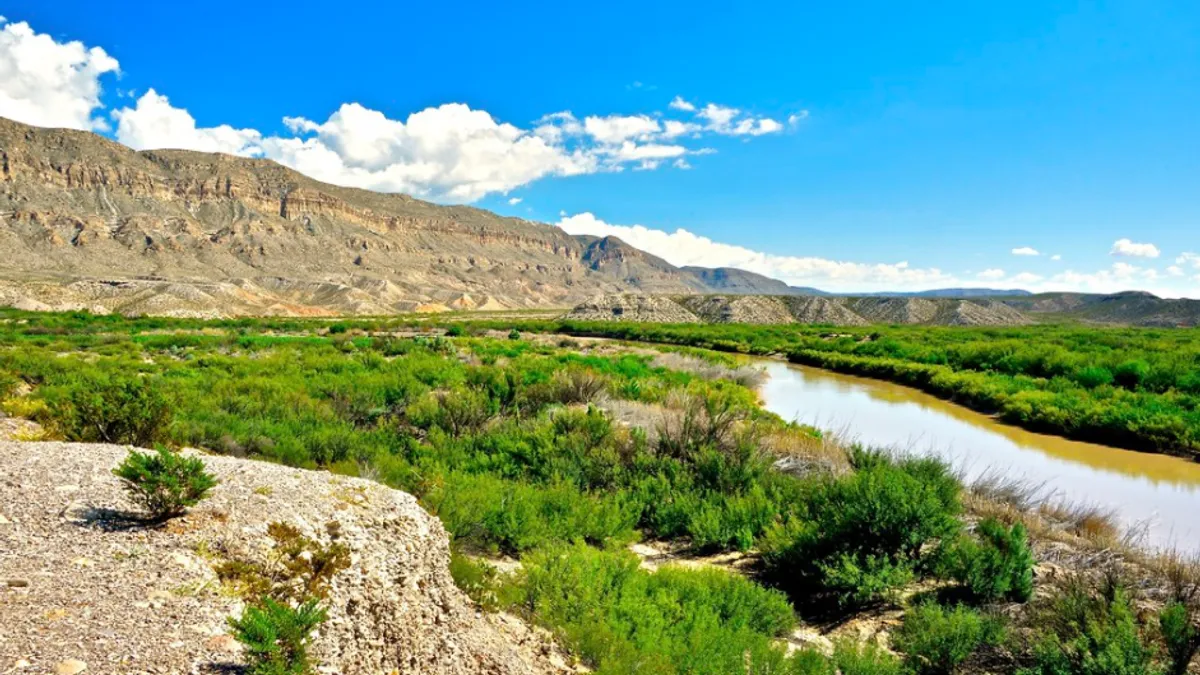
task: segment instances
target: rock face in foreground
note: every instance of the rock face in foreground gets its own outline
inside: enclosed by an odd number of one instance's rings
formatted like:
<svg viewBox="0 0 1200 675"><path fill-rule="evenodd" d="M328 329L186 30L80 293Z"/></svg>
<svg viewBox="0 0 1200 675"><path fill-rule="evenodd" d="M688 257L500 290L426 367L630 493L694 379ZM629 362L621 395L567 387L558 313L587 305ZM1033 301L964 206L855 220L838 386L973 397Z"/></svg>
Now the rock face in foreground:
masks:
<svg viewBox="0 0 1200 675"><path fill-rule="evenodd" d="M124 458L128 448L109 445L0 442L0 673L25 662L25 672L73 671L86 663L86 673L180 673L231 672L242 661L238 644L227 635L226 617L240 613L243 603L220 586L212 567L224 557L266 552L271 544L266 525L281 520L326 543L331 527L351 550L352 566L335 577L327 603L330 614L311 650L323 673L462 673L529 674L554 672L550 645L517 621L480 615L450 578L448 538L439 521L422 510L413 496L368 481L226 457L204 457L207 466L222 481L209 498L186 516L158 529L146 528L122 515L130 507L110 470Z"/></svg>

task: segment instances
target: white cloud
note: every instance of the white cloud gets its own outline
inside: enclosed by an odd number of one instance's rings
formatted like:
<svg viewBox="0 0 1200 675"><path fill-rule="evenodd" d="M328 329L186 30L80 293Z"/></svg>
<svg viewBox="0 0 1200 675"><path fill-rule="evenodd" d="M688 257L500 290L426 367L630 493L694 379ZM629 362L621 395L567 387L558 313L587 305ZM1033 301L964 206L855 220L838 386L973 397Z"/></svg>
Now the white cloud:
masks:
<svg viewBox="0 0 1200 675"><path fill-rule="evenodd" d="M1062 255L1060 254L1055 254L1050 257L1050 260L1055 261L1061 261L1062 259Z"/></svg>
<svg viewBox="0 0 1200 675"><path fill-rule="evenodd" d="M657 134L661 128L658 121L646 115L623 116L619 115L601 116L589 116L585 118L583 125L584 131L600 143L615 144L631 139L647 139Z"/></svg>
<svg viewBox="0 0 1200 675"><path fill-rule="evenodd" d="M669 104L669 108L687 112L696 112L696 106L681 97L677 95Z"/></svg>
<svg viewBox="0 0 1200 675"><path fill-rule="evenodd" d="M567 110L539 118L531 130L495 120L489 113L456 102L415 112L402 121L355 103L344 104L322 123L301 117L283 117L288 134L266 136L253 129L237 129L230 126L201 127L187 110L176 106L152 88L132 106L113 111L119 141L139 149L178 148L270 158L316 179L336 184L388 192L402 192L444 201L471 202L491 193L503 193L548 176L567 176L624 169L653 170L669 164L684 169L692 167L683 157L716 152L706 147L691 149L677 141L683 137L698 138L707 133L753 136L775 133L783 127L772 119L741 116L734 110L729 131L716 132L699 123L637 115L587 116L582 122Z"/></svg>
<svg viewBox="0 0 1200 675"><path fill-rule="evenodd" d="M735 118L740 114L740 110L736 108L709 103L697 112L697 116L703 119L707 120L710 129L716 130L721 129L728 129Z"/></svg>
<svg viewBox="0 0 1200 675"><path fill-rule="evenodd" d="M518 197L513 197L509 199L508 200L508 204L511 205L516 205L522 202L523 200L522 198Z"/></svg>
<svg viewBox="0 0 1200 675"><path fill-rule="evenodd" d="M595 217L592 213L585 212L570 216L564 216L557 225L570 234L588 234L598 236L615 236L632 245L677 265L695 265L709 267L730 266L766 275L794 284L823 286L835 290L855 291L860 290L911 288L926 288L951 282L953 277L935 268L925 269L913 268L906 262L872 264L838 261L812 257L784 256L756 251L740 246L716 242L683 229L668 232L638 225L626 226L609 224Z"/></svg>
<svg viewBox="0 0 1200 675"><path fill-rule="evenodd" d="M611 154L617 161L624 162L676 158L688 154L688 149L682 146L651 143L640 145L630 141L626 141L617 148L606 152Z"/></svg>
<svg viewBox="0 0 1200 675"><path fill-rule="evenodd" d="M982 280L998 280L1003 278L1007 275L1003 269L996 268L993 268L982 271L975 276Z"/></svg>
<svg viewBox="0 0 1200 675"><path fill-rule="evenodd" d="M322 124L296 117L289 120L292 129L308 137L266 138L262 144L265 155L317 179L338 184L390 192L401 192L453 201L473 201L493 192L506 192L546 176L586 174L600 169L596 157L581 150L572 150L548 140L545 135L529 132L510 124L497 122L488 112L453 103L412 113L405 121L389 119L382 113L354 103L344 104Z"/></svg>
<svg viewBox="0 0 1200 675"><path fill-rule="evenodd" d="M663 130L660 136L665 139L672 139L681 136L698 134L703 128L702 126L694 123L668 119L663 121Z"/></svg>
<svg viewBox="0 0 1200 675"><path fill-rule="evenodd" d="M0 115L23 123L46 127L60 127L88 130L106 130L104 119L93 117L93 111L100 107L101 76L119 71L119 63L99 47L88 48L79 41L59 42L49 35L36 33L26 22L10 23L0 16L0 92Z"/></svg>
<svg viewBox="0 0 1200 675"><path fill-rule="evenodd" d="M1173 265L1166 268L1166 271L1169 276L1177 277L1181 277L1185 275L1185 271L1181 267Z"/></svg>
<svg viewBox="0 0 1200 675"><path fill-rule="evenodd" d="M1160 251L1154 244L1148 243L1136 243L1127 238L1116 240L1113 245L1110 254L1116 256L1120 256L1150 258L1156 258L1160 256Z"/></svg>
<svg viewBox="0 0 1200 675"><path fill-rule="evenodd" d="M1039 256L1040 252L1034 248L1025 246L1027 247L1019 247L1011 250L1011 254L1018 256Z"/></svg>
<svg viewBox="0 0 1200 675"><path fill-rule="evenodd" d="M228 125L205 128L197 127L195 119L186 110L172 106L167 98L151 89L137 100L134 108L122 108L111 113L117 123L116 136L119 141L136 149L165 148L224 153L245 156L255 156L262 153L261 145L262 135L254 129L236 129Z"/></svg>
<svg viewBox="0 0 1200 675"><path fill-rule="evenodd" d="M787 120L788 126L795 126L809 117L809 110L801 110L788 116Z"/></svg>
<svg viewBox="0 0 1200 675"><path fill-rule="evenodd" d="M1020 284L1033 284L1043 280L1042 276L1034 273L1024 272L1015 275L1009 280L1013 283Z"/></svg>
<svg viewBox="0 0 1200 675"><path fill-rule="evenodd" d="M1195 269L1200 270L1200 254L1189 252L1184 252L1176 258L1175 263L1178 265L1185 265L1190 266Z"/></svg>

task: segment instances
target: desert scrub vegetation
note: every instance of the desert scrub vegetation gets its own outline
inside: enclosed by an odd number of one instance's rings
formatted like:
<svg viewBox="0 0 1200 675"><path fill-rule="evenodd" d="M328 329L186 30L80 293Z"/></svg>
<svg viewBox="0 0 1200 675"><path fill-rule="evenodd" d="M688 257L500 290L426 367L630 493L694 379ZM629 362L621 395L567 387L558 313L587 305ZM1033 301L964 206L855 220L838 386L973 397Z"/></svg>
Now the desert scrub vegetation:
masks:
<svg viewBox="0 0 1200 675"><path fill-rule="evenodd" d="M217 483L216 479L206 471L203 461L197 457L187 457L161 446L154 453L145 453L133 450L113 472L121 481L131 500L144 509L154 521L160 522L182 515L191 507L200 502Z"/></svg>
<svg viewBox="0 0 1200 675"><path fill-rule="evenodd" d="M1000 417L1028 429L1133 449L1190 455L1200 454L1200 344L1190 329L1121 328L1081 326L1032 326L1009 328L983 328L920 326L833 327L814 325L685 325L540 320L505 322L527 332L536 331L693 347L741 354L785 356L793 362L901 383ZM465 324L473 329L495 328L498 322L476 321Z"/></svg>
<svg viewBox="0 0 1200 675"><path fill-rule="evenodd" d="M813 484L801 500L801 508L782 521L772 525L763 543L763 560L768 576L802 602L821 601L826 595L842 606L862 605L890 598L889 594L909 584L921 572L932 565L930 545L953 538L960 530L960 484L944 465L934 460L911 458L893 459L878 453L860 452L855 459L856 469L853 474Z"/></svg>
<svg viewBox="0 0 1200 675"><path fill-rule="evenodd" d="M613 674L637 672L710 674L750 672L776 673L799 672L799 661L810 662L816 655L789 657L775 639L784 635L796 624L792 610L783 594L763 588L747 579L722 570L664 567L653 573L640 569L637 557L625 551L606 551L579 544L543 548L523 557L524 569L508 583L513 587L508 607L553 628L558 638L596 672Z"/></svg>
<svg viewBox="0 0 1200 675"><path fill-rule="evenodd" d="M737 355L702 352L692 346L758 354L808 349L835 358L888 359L917 368L936 367L985 384L1020 382L1020 392L1114 390L1160 404L1183 389L1153 390L1157 359L1107 380L1090 371L1078 382L933 360L861 347L891 340L923 349L987 339L1018 341L1012 332L969 332L962 338L910 329L878 329L849 342L810 327L638 327L604 326L613 336L676 342L669 355L526 338L532 333L563 327L553 322L519 322L517 339L507 339L511 324L488 339L486 323L414 335L404 320L346 319L335 332L327 322L287 319L216 321L0 313L0 373L9 373L6 409L23 411L66 437L181 446L363 476L412 493L443 522L453 540L452 576L482 608L512 610L549 629L596 672L884 674L1026 670L1031 673L1184 672L1198 645L1194 592L1151 605L1134 591L1040 589L1032 600L1032 544L1010 510L976 523L958 478L939 462L840 447L812 429L786 423L758 407L754 373L742 371ZM325 544L282 523L270 529L273 546L259 558L223 561L217 575L249 605L233 627L260 673L303 672L307 641L322 617L320 596L347 561L332 530ZM890 647L839 639L830 654L804 649L788 653L783 640L800 616L847 620L882 607L907 612ZM747 552L754 576L668 566L649 572L624 547L637 539L662 540L693 553ZM976 491L1034 513L1040 501L1018 486L999 481ZM1095 511L1059 506L1052 515L1080 532L1104 529ZM510 555L521 571L502 575L481 558ZM773 468L779 456L802 455L786 473ZM997 615L1012 620L1007 630L997 630Z"/></svg>

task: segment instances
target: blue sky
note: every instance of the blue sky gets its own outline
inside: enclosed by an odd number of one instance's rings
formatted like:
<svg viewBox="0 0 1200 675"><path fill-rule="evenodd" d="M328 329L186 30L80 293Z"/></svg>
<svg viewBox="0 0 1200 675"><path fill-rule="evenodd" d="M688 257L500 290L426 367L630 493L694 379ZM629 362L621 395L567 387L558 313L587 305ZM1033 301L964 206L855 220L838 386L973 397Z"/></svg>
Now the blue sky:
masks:
<svg viewBox="0 0 1200 675"><path fill-rule="evenodd" d="M1167 295L1200 296L1200 36L1200 4L1180 1L1057 2L761 3L754 5L631 2L527 4L329 3L93 3L37 0L4 3L0 42L0 114L34 124L91 128L135 147L188 147L270 157L323 180L479 206L580 232L617 234L678 264L735 265L831 290L890 290L965 285L1107 291L1141 287Z"/></svg>

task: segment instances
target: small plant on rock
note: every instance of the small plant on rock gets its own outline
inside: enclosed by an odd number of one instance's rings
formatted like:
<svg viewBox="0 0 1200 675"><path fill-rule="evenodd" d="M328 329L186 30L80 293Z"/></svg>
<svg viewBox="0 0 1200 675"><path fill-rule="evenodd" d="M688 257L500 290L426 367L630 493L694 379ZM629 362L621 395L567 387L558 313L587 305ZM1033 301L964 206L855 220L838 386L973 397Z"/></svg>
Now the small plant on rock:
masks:
<svg viewBox="0 0 1200 675"><path fill-rule="evenodd" d="M205 470L205 465L199 458L183 456L164 447L160 447L153 453L144 453L133 450L113 472L122 482L131 499L148 512L153 520L161 522L181 515L204 498L217 483L216 479Z"/></svg>
<svg viewBox="0 0 1200 675"><path fill-rule="evenodd" d="M268 598L260 604L247 607L240 618L228 620L235 638L244 645L250 665L248 672L252 675L305 675L313 671L307 653L313 630L327 619L327 612L316 599L310 599L294 607Z"/></svg>

